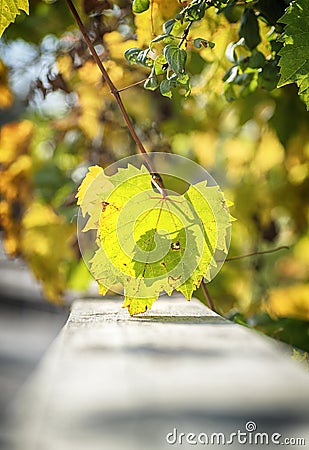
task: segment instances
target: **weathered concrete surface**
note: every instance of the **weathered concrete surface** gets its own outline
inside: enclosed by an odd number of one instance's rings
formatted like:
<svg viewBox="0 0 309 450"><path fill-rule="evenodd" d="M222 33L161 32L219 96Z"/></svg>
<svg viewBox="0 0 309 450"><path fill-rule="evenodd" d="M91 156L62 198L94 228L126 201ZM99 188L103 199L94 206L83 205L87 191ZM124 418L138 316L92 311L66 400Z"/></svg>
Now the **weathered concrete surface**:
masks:
<svg viewBox="0 0 309 450"><path fill-rule="evenodd" d="M196 301L186 302L183 298L159 299L147 315L130 318L118 300L83 300L75 302L69 320L34 376L17 401L12 419L15 438L13 444L14 450L120 450L124 449L157 450L173 447L166 442L166 435L176 427L178 433L202 433L224 432L227 440L230 432L245 431L246 422L255 421L257 432L274 433L281 433L283 438L304 438L309 446L309 374L281 354L276 345L269 339L242 327L224 320ZM230 448L250 448L251 444L236 444ZM178 448L206 447L185 443ZM270 443L266 448L279 448L274 444ZM301 444L292 448L305 448Z"/></svg>

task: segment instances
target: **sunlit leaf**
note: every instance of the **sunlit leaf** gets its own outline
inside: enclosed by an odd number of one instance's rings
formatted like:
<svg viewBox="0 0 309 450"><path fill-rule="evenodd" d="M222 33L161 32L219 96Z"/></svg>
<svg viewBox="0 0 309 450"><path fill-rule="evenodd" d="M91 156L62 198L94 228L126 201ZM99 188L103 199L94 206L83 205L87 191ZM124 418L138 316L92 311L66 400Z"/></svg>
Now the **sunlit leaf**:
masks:
<svg viewBox="0 0 309 450"><path fill-rule="evenodd" d="M309 284L295 284L295 285L272 289L269 294L269 297L265 305L267 311L274 317L285 317L296 318L309 321Z"/></svg>
<svg viewBox="0 0 309 450"><path fill-rule="evenodd" d="M145 168L140 169L130 166L126 169L119 169L118 173L109 177L99 172L99 168L92 169L83 182L80 189L81 196L79 201L84 215L88 214L91 225L86 224L86 229L97 229L99 246L90 263L90 269L94 277L98 282L103 293L119 282L123 286L125 298L124 305L128 307L131 314L142 312L149 308L161 292L171 294L173 290L179 290L189 300L203 278L211 279L211 267L217 267L213 256L216 250L226 253L226 234L231 220L222 195L217 186L208 188L205 181L191 187L182 197L172 192L163 198L152 190L151 176ZM100 212L100 226L96 225L91 216L96 216ZM95 172L100 173L94 181L97 185L92 187L91 180ZM97 198L96 203L97 212L93 212L93 198Z"/></svg>
<svg viewBox="0 0 309 450"><path fill-rule="evenodd" d="M13 95L10 88L8 84L8 73L7 69L1 60L0 61L0 108L8 108L12 103L13 99Z"/></svg>
<svg viewBox="0 0 309 450"><path fill-rule="evenodd" d="M0 5L0 38L4 31L9 25L11 23L15 21L17 15L19 15L23 10L27 14L29 14L29 4L28 0L1 0Z"/></svg>
<svg viewBox="0 0 309 450"><path fill-rule="evenodd" d="M23 231L21 243L21 249L26 260L30 266L37 279L41 281L45 296L50 300L57 303L62 303L63 299L63 294L67 287L67 280L69 269L68 261L72 258L72 252L71 241L74 236L74 225L66 223L63 217L56 215L50 207L34 203L25 214L23 218Z"/></svg>
<svg viewBox="0 0 309 450"><path fill-rule="evenodd" d="M29 153L29 148L33 135L34 128L32 122L24 121L7 124L2 127L0 134L0 162L1 166L0 187L0 220L3 233L4 246L7 253L12 256L18 255L21 251L20 244L22 229L21 219L32 198L32 190L31 171L33 163Z"/></svg>

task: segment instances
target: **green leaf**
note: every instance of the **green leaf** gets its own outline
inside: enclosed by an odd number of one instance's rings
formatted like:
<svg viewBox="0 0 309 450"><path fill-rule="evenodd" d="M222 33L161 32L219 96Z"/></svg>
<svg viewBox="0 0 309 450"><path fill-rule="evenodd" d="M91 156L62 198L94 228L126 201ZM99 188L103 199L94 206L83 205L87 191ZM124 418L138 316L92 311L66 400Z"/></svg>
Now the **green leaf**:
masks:
<svg viewBox="0 0 309 450"><path fill-rule="evenodd" d="M153 190L150 174L143 165L140 170L130 165L125 169L121 169L115 174L109 177L96 168L91 170L90 175L86 177L79 190L79 199L84 217L89 216L86 229L97 229L97 240L98 248L91 260L91 272L99 284L100 292L104 295L108 289L118 283L124 287L124 307L128 307L130 314L137 314L148 310L160 294L164 292L170 295L175 290L181 292L187 299L191 298L193 292L200 284L203 277L211 279L211 272L216 266L214 255L215 251L227 252L226 241L226 234L229 227L231 218L225 204L223 195L216 185L208 188L205 181L191 186L183 196L167 191L165 197ZM99 225L94 223L91 215L100 216ZM98 173L97 178L93 178L94 173Z"/></svg>
<svg viewBox="0 0 309 450"><path fill-rule="evenodd" d="M152 67L153 63L152 59L148 57L148 54L150 49L148 48L144 50L137 48L131 48L127 50L126 50L124 54L125 57L127 61L131 64L138 64L142 65L146 67Z"/></svg>
<svg viewBox="0 0 309 450"><path fill-rule="evenodd" d="M144 86L145 89L153 91L157 89L159 86L159 81L156 75L154 70L152 70L150 75L149 78L145 81Z"/></svg>
<svg viewBox="0 0 309 450"><path fill-rule="evenodd" d="M279 75L279 70L277 65L276 60L269 60L271 61L267 61L263 68L261 72L259 72L258 81L258 85L262 88L270 91L276 88L277 86Z"/></svg>
<svg viewBox="0 0 309 450"><path fill-rule="evenodd" d="M163 96L170 98L172 98L171 84L170 80L165 79L161 81L160 86L160 91Z"/></svg>
<svg viewBox="0 0 309 450"><path fill-rule="evenodd" d="M149 48L146 49L140 52L139 53L136 58L136 63L142 65L146 67L152 67L154 62L151 58L148 57L148 54L150 50Z"/></svg>
<svg viewBox="0 0 309 450"><path fill-rule="evenodd" d="M15 21L16 16L20 14L20 11L24 11L27 14L29 14L29 4L28 0L0 0L0 38L4 31L9 25L11 23Z"/></svg>
<svg viewBox="0 0 309 450"><path fill-rule="evenodd" d="M194 40L194 46L197 48L201 48L201 46L205 47L206 48L208 47L212 49L213 48L215 47L215 43L214 43L203 38L197 38L195 39Z"/></svg>
<svg viewBox="0 0 309 450"><path fill-rule="evenodd" d="M181 49L176 46L172 44L168 44L170 45L165 46L163 53L171 69L176 73L184 73L185 71L185 65L187 57L187 54L185 50Z"/></svg>
<svg viewBox="0 0 309 450"><path fill-rule="evenodd" d="M223 9L223 13L226 18L230 23L234 23L238 22L241 16L241 7L232 4Z"/></svg>
<svg viewBox="0 0 309 450"><path fill-rule="evenodd" d="M154 46L154 44L163 40L168 37L169 37L169 34L165 34L167 33L160 35L155 38L151 41L149 46L151 50Z"/></svg>
<svg viewBox="0 0 309 450"><path fill-rule="evenodd" d="M239 37L243 37L247 46L250 50L254 49L261 41L259 30L259 26L258 22L257 17L252 9L245 9L242 15L239 31L238 30Z"/></svg>
<svg viewBox="0 0 309 450"><path fill-rule="evenodd" d="M224 86L224 96L227 102L231 102L237 99L237 94L236 96L235 90L233 85L229 83L226 83Z"/></svg>
<svg viewBox="0 0 309 450"><path fill-rule="evenodd" d="M166 60L163 54L159 54L161 55L158 55L154 62L154 68L156 75L161 75L166 73L167 63L166 65Z"/></svg>
<svg viewBox="0 0 309 450"><path fill-rule="evenodd" d="M124 54L125 57L127 61L131 64L136 64L136 62L138 55L144 50L137 48L131 48L127 50L126 50Z"/></svg>
<svg viewBox="0 0 309 450"><path fill-rule="evenodd" d="M187 73L183 74L177 75L176 81L181 84L182 84L186 85L189 81L189 75Z"/></svg>
<svg viewBox="0 0 309 450"><path fill-rule="evenodd" d="M165 34L170 34L173 29L174 26L176 22L176 19L169 19L168 21L163 24L163 30Z"/></svg>
<svg viewBox="0 0 309 450"><path fill-rule="evenodd" d="M299 94L309 110L309 48L308 44L309 40L309 4L307 0L298 0L291 4L280 21L286 25L282 39L284 46L279 52L280 58L279 62L280 70L280 79L278 85L280 87L292 83L296 83L299 88Z"/></svg>
<svg viewBox="0 0 309 450"><path fill-rule="evenodd" d="M230 84L228 83L233 83L238 75L239 70L239 66L237 65L230 67L224 75L222 79L223 79L224 82Z"/></svg>
<svg viewBox="0 0 309 450"><path fill-rule="evenodd" d="M230 62L234 63L238 62L238 59L236 51L237 47L241 47L244 46L244 38L242 38L238 40L240 41L234 42L232 42L227 46L225 54L226 57Z"/></svg>
<svg viewBox="0 0 309 450"><path fill-rule="evenodd" d="M132 9L134 13L141 13L149 9L150 4L150 0L134 0L132 5Z"/></svg>
<svg viewBox="0 0 309 450"><path fill-rule="evenodd" d="M193 0L187 8L185 8L184 13L184 19L187 21L196 21L200 20L204 17L206 9L206 4L205 0Z"/></svg>
<svg viewBox="0 0 309 450"><path fill-rule="evenodd" d="M253 50L252 53L253 54L249 57L248 66L252 68L259 68L264 66L266 61L265 56L260 52L256 50Z"/></svg>

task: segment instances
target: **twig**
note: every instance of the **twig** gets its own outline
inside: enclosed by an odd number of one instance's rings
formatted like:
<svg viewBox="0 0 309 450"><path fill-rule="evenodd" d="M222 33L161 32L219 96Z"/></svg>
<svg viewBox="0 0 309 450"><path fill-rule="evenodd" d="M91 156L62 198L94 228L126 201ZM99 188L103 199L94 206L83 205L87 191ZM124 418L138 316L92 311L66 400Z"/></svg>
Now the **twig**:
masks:
<svg viewBox="0 0 309 450"><path fill-rule="evenodd" d="M213 311L216 312L216 310L213 302L209 292L204 281L205 280L202 280L201 285L202 290L206 299L208 303L209 308Z"/></svg>
<svg viewBox="0 0 309 450"><path fill-rule="evenodd" d="M253 252L248 254L235 256L234 257L226 258L226 262L237 260L238 260L249 257L259 255L274 253L278 251L286 249L286 250L290 250L288 246L281 246L273 249L262 251ZM216 261L219 262L224 262L222 261Z"/></svg>
<svg viewBox="0 0 309 450"><path fill-rule="evenodd" d="M95 49L89 37L86 29L72 1L73 0L66 0L68 6L75 20L92 55L97 65L101 72L103 77L109 88L111 93L115 98L130 133L144 159L147 166L151 174L153 175L152 180L153 184L158 188L161 193L163 198L166 196L164 184L159 174L157 174L154 167L144 146L136 133L132 122L121 99L120 92L116 87L111 79ZM203 281L202 281L201 285L205 296L211 309L215 311L214 305L207 289ZM186 28L179 44L179 48L183 44L189 32L192 22L190 22Z"/></svg>
<svg viewBox="0 0 309 450"><path fill-rule="evenodd" d="M152 78L154 77L148 77L146 78L145 78L129 85L119 89L118 90L119 93L129 89L133 87L137 86L142 83L146 81L147 79Z"/></svg>
<svg viewBox="0 0 309 450"><path fill-rule="evenodd" d="M151 0L150 7L150 12L151 28L151 32L152 36L155 36L154 26L153 13L153 6L154 0Z"/></svg>
<svg viewBox="0 0 309 450"><path fill-rule="evenodd" d="M178 45L178 46L180 49L182 45L186 39L189 33L191 27L193 23L192 20L186 27L184 31L180 41Z"/></svg>
<svg viewBox="0 0 309 450"><path fill-rule="evenodd" d="M70 0L66 0L68 6L76 22L91 53L106 82L118 105L131 135L137 146L140 152L144 158L148 168L151 173L155 173L156 172L145 148L135 131L133 124L126 110L120 95L119 91L114 84L105 68L92 43L89 37L85 27L72 1Z"/></svg>

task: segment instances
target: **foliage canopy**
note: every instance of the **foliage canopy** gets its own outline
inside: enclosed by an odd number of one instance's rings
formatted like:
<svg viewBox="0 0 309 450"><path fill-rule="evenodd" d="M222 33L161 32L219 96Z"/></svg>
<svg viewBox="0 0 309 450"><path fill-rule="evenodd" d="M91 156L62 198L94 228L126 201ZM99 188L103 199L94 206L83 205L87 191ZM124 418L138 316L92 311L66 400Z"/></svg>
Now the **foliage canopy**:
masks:
<svg viewBox="0 0 309 450"><path fill-rule="evenodd" d="M158 152L173 152L194 159L213 174L234 204L233 213L236 217L230 251L234 255L269 249L276 245L290 245L290 251L227 264L209 288L221 313L230 314L236 309L235 320L245 321L302 348L308 348L308 289L309 262L308 207L307 200L309 183L308 176L309 135L308 122L308 4L307 0L209 1L136 1L132 4L125 0L76 0L76 4L93 42L112 79L120 90L127 109L147 149ZM21 14L3 35L0 45L0 119L2 128L0 138L0 217L5 249L9 255L23 257L39 279L48 298L60 302L67 289L85 289L92 280L80 257L75 235L74 222L77 211L74 199L77 189L90 166L107 167L111 162L136 152L114 102L77 29L64 2L48 2L31 0L30 15Z"/></svg>

